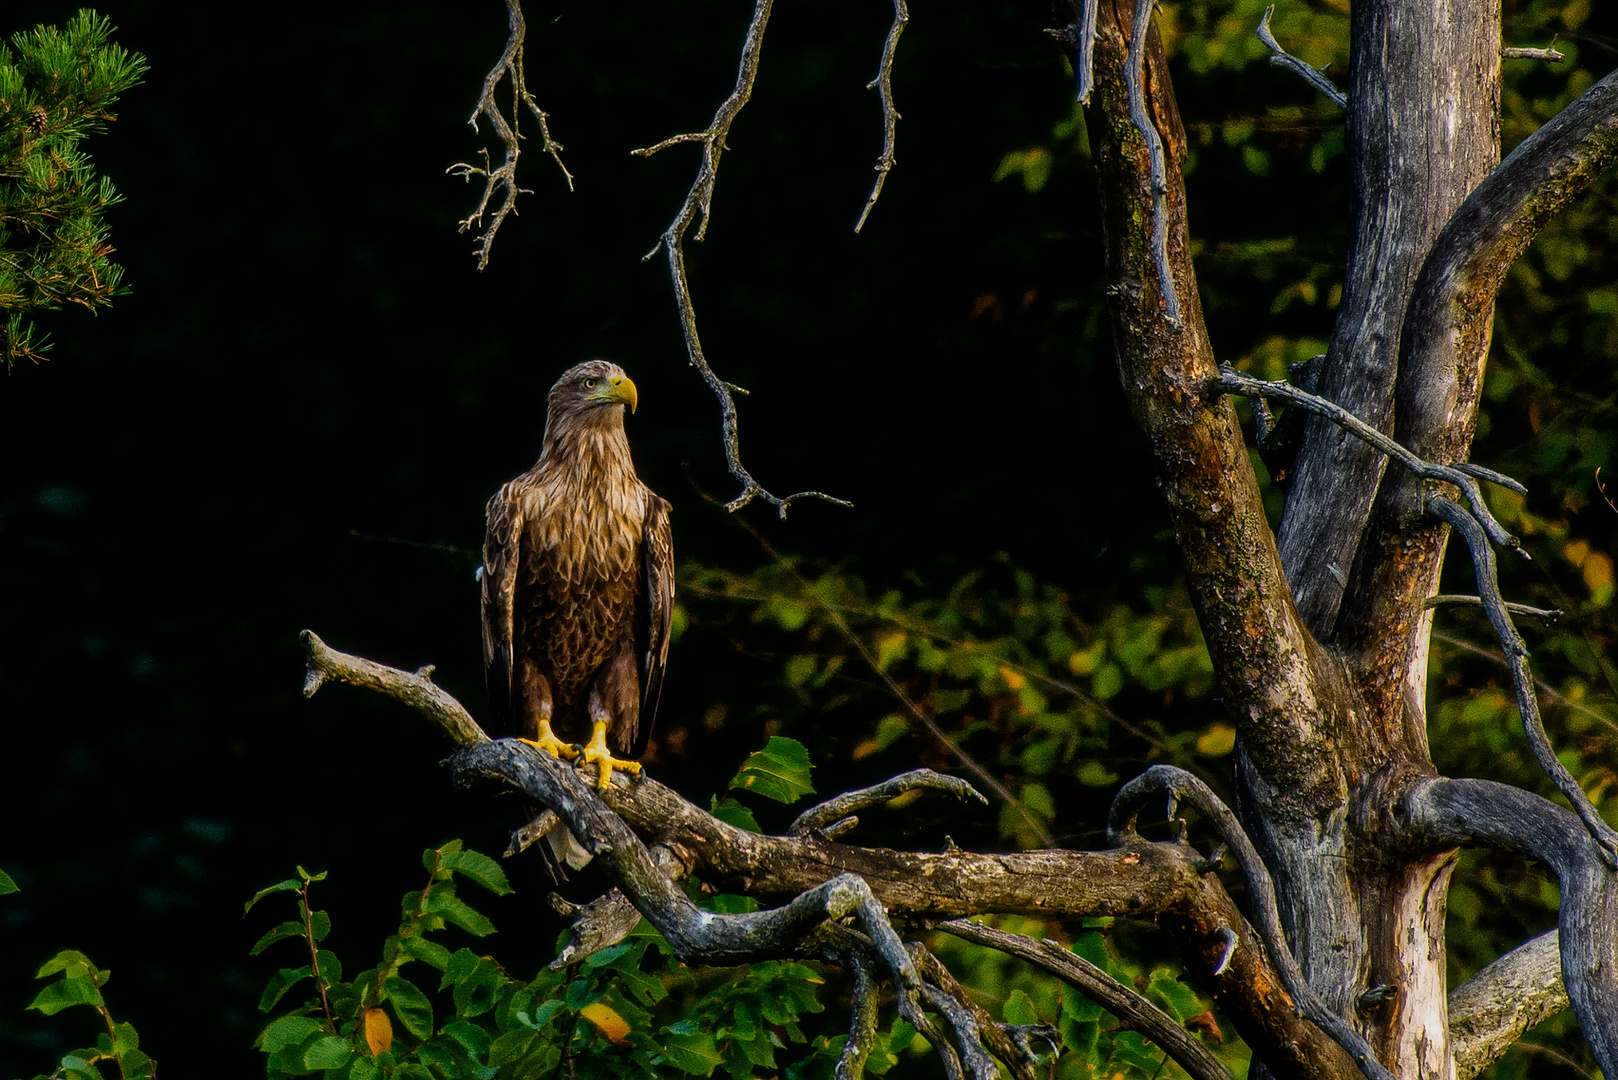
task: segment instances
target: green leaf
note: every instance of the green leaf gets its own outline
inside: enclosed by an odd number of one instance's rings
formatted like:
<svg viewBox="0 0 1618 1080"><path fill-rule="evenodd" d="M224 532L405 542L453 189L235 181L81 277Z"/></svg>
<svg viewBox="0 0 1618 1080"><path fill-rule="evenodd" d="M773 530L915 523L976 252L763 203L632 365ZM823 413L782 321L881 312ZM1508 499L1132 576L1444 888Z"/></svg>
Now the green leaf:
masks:
<svg viewBox="0 0 1618 1080"><path fill-rule="evenodd" d="M455 1040L473 1057L480 1058L491 1049L491 1034L481 1027L463 1020L458 1020L446 1024L442 1030L441 1034Z"/></svg>
<svg viewBox="0 0 1618 1080"><path fill-rule="evenodd" d="M489 1050L488 1061L491 1066L500 1066L516 1061L526 1056L529 1048L538 1038L534 1030L524 1027L506 1031L494 1040Z"/></svg>
<svg viewBox="0 0 1618 1080"><path fill-rule="evenodd" d="M300 891L303 883L297 879L288 879L259 890L251 899L244 904L244 915L250 911L254 905L262 899L274 893L289 891Z"/></svg>
<svg viewBox="0 0 1618 1080"><path fill-rule="evenodd" d="M386 979L384 986L386 999L393 1004L396 1016L402 1026L419 1040L426 1040L433 1032L433 1014L430 1002L420 989L402 977L394 976Z"/></svg>
<svg viewBox="0 0 1618 1080"><path fill-rule="evenodd" d="M12 878L4 871L0 869L0 895L14 893L20 891Z"/></svg>
<svg viewBox="0 0 1618 1080"><path fill-rule="evenodd" d="M779 802L791 804L804 795L815 793L810 778L811 763L806 748L798 741L773 735L765 748L750 755L730 784L730 788L749 790Z"/></svg>
<svg viewBox="0 0 1618 1080"><path fill-rule="evenodd" d="M1003 1016L1005 1023L1015 1025L1033 1025L1041 1022L1033 1003L1027 994L1021 989L1013 989L1003 1007Z"/></svg>
<svg viewBox="0 0 1618 1080"><path fill-rule="evenodd" d="M304 927L300 921L287 921L277 926L262 936L249 952L250 957L258 955L270 945L282 940L293 939L303 939Z"/></svg>
<svg viewBox="0 0 1618 1080"><path fill-rule="evenodd" d="M401 951L411 958L421 960L438 970L444 971L449 964L451 954L447 948L418 934L412 934L399 939L398 946Z"/></svg>
<svg viewBox="0 0 1618 1080"><path fill-rule="evenodd" d="M45 985L27 1008L39 1011L48 1016L53 1015L68 1007L81 1004L99 1007L104 1004L100 991L90 979L70 977Z"/></svg>
<svg viewBox="0 0 1618 1080"><path fill-rule="evenodd" d="M509 982L497 963L486 957L478 960L473 970L454 984L453 997L458 1015L468 1017L481 1015L494 1007L500 990Z"/></svg>
<svg viewBox="0 0 1618 1080"><path fill-rule="evenodd" d="M283 1016L270 1023L259 1036L255 1043L258 1048L273 1055L289 1045L297 1045L321 1030L323 1026L311 1018L303 1016Z"/></svg>
<svg viewBox="0 0 1618 1080"><path fill-rule="evenodd" d="M461 874L497 895L506 895L513 891L500 865L492 858L476 851L464 850L443 857L440 861L440 867Z"/></svg>
<svg viewBox="0 0 1618 1080"><path fill-rule="evenodd" d="M348 1040L332 1036L327 1036L314 1043L303 1055L303 1064L308 1068L314 1070L336 1069L348 1066L355 1055L353 1049Z"/></svg>
<svg viewBox="0 0 1618 1080"><path fill-rule="evenodd" d="M708 1033L676 1034L670 1029L662 1038L664 1058L671 1064L689 1074L708 1077L723 1059L716 1047L713 1036Z"/></svg>
<svg viewBox="0 0 1618 1080"><path fill-rule="evenodd" d="M293 969L281 969L267 983L259 1004L260 1011L270 1012L291 987L303 979L311 976L311 971L308 965Z"/></svg>
<svg viewBox="0 0 1618 1080"><path fill-rule="evenodd" d="M496 928L490 920L446 890L435 890L430 893L424 906L426 912L436 915L476 936L483 937L494 933Z"/></svg>
<svg viewBox="0 0 1618 1080"><path fill-rule="evenodd" d="M111 973L98 973L94 966L84 954L75 950L65 950L56 954L37 971L35 978L43 978L59 972L66 972L69 978L84 978L93 973L107 975Z"/></svg>
<svg viewBox="0 0 1618 1080"><path fill-rule="evenodd" d="M729 796L722 801L711 796L710 805L710 813L720 820L734 827L755 833L762 833L762 829L750 809Z"/></svg>

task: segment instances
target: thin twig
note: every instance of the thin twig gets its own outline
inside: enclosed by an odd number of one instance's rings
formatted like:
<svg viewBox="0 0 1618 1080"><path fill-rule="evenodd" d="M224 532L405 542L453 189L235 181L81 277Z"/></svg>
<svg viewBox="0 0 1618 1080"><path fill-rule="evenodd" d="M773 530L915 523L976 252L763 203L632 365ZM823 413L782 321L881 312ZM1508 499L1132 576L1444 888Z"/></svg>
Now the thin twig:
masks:
<svg viewBox="0 0 1618 1080"><path fill-rule="evenodd" d="M1555 48L1556 37L1553 37L1551 44L1546 47L1502 47L1499 54L1505 59L1534 59L1554 63L1565 59L1564 54Z"/></svg>
<svg viewBox="0 0 1618 1080"><path fill-rule="evenodd" d="M1134 1030L1159 1045L1196 1080L1229 1080L1231 1074L1196 1036L1131 987L1117 981L1099 967L1053 941L1042 942L963 918L938 924L938 929L981 946L995 949L1033 965L1079 990L1119 1018L1124 1028Z"/></svg>
<svg viewBox="0 0 1618 1080"><path fill-rule="evenodd" d="M1435 496L1427 501L1427 511L1454 527L1470 549L1478 591L1504 652L1529 744L1543 771L1569 801L1610 865L1618 871L1618 833L1602 819L1579 784L1560 762L1545 731L1527 658L1528 651L1500 595L1493 552L1481 524L1463 507L1449 499Z"/></svg>
<svg viewBox="0 0 1618 1080"><path fill-rule="evenodd" d="M1618 733L1618 722L1590 707L1568 698L1543 679L1535 677L1535 685L1539 691L1560 705L1589 716ZM1431 635L1434 639L1486 659L1501 667L1509 667L1502 653L1488 650L1473 643L1435 630Z"/></svg>
<svg viewBox="0 0 1618 1080"><path fill-rule="evenodd" d="M1076 684L1004 657L982 642L952 637L931 626L876 609L845 604L833 604L810 592L811 601L821 607L860 617L878 620L911 633L922 635L935 642L974 651L995 661L998 665L1058 692L1072 696L1080 703L1165 755L1175 752L1171 745L1142 726L1124 717L1106 703ZM780 598L778 594L754 594L716 590L691 582L684 582L680 587L687 592L710 598L757 604ZM1215 785L1221 783L1199 765L1194 763L1189 767L1205 782Z"/></svg>
<svg viewBox="0 0 1618 1080"><path fill-rule="evenodd" d="M1387 435L1331 401L1285 382L1261 380L1221 364L1220 374L1209 382L1209 388L1220 392L1283 399L1323 417L1397 461L1419 477L1452 483L1462 491L1472 512L1493 542L1514 550L1525 559L1529 558L1516 539L1494 517L1485 503L1474 473L1498 484L1505 479L1502 474L1474 467L1470 470L1428 462Z"/></svg>
<svg viewBox="0 0 1618 1080"><path fill-rule="evenodd" d="M1165 318L1172 329L1180 326L1180 308L1167 250L1167 171L1162 140L1146 109L1144 91L1144 56L1154 0L1137 0L1124 73L1129 102L1130 120L1147 147L1152 198L1153 220L1153 251L1159 287L1165 306Z"/></svg>
<svg viewBox="0 0 1618 1080"><path fill-rule="evenodd" d="M860 232L881 193L888 173L896 162L894 151L896 136L896 125L901 116L894 107L891 81L892 67L899 38L909 20L905 0L894 0L894 19L885 42L877 78L867 85L867 89L877 88L880 97L884 120L884 147L876 166L877 177L867 202L854 229L856 234Z"/></svg>
<svg viewBox="0 0 1618 1080"><path fill-rule="evenodd" d="M845 793L806 810L789 826L788 835L799 836L821 831L860 810L887 802L906 792L914 790L933 790L948 793L963 801L974 800L987 807L988 800L963 780L923 768L904 773L880 784Z"/></svg>
<svg viewBox="0 0 1618 1080"><path fill-rule="evenodd" d="M517 195L533 193L516 185L516 172L520 151L519 117L525 104L537 120L543 141L542 150L554 160L564 177L571 192L574 188L573 177L561 160L562 146L551 137L547 114L539 107L528 91L525 78L523 56L526 27L519 0L506 0L510 32L505 50L485 79L481 96L468 122L477 132L479 115L487 117L504 145L505 157L502 166L493 169L487 150L483 151L483 167L467 163L457 163L445 171L469 182L474 175L484 177L484 191L474 212L459 223L459 232L464 233L475 226L480 226L491 199L497 190L504 191L504 198L486 230L478 237L474 250L480 271L486 268L494 236L508 215L514 213ZM495 98L497 85L509 74L513 88L512 116L508 124Z"/></svg>
<svg viewBox="0 0 1618 1080"><path fill-rule="evenodd" d="M1459 594L1439 594L1428 598L1422 606L1428 609L1447 605L1460 606L1483 606L1485 601L1479 596ZM1539 619L1547 623L1553 623L1565 613L1560 609L1543 609L1524 604L1512 602L1505 602L1506 611Z"/></svg>
<svg viewBox="0 0 1618 1080"><path fill-rule="evenodd" d="M632 151L635 156L648 157L676 144L699 143L704 147L702 161L695 180L675 218L643 260L650 260L661 247L666 253L690 363L695 366L720 403L727 466L732 476L743 484L742 492L725 505L732 513L759 497L776 506L783 519L791 503L801 498L816 498L849 508L853 504L818 491L804 491L782 499L763 489L740 462L737 415L731 384L719 378L710 367L701 346L683 253L684 236L700 213L701 220L694 239L699 242L705 238L719 161L727 147L726 138L736 117L751 97L772 0L756 0L755 11L744 40L736 84L731 94L722 102L707 130L672 136L654 145Z"/></svg>
<svg viewBox="0 0 1618 1080"><path fill-rule="evenodd" d="M1099 0L1081 0L1080 16L1075 43L1077 62L1077 101L1087 105L1094 88L1094 51Z"/></svg>
<svg viewBox="0 0 1618 1080"><path fill-rule="evenodd" d="M1595 481L1598 492L1602 495L1603 499L1614 512L1618 514L1618 503L1614 502L1613 498L1609 496L1600 476L1600 466L1595 469Z"/></svg>
<svg viewBox="0 0 1618 1080"><path fill-rule="evenodd" d="M1300 59L1289 54L1282 48L1271 32L1269 23L1274 11L1274 5L1270 4L1266 9L1257 30L1258 38L1272 51L1271 64L1291 69L1302 77L1340 109L1347 110L1347 96L1319 71Z"/></svg>

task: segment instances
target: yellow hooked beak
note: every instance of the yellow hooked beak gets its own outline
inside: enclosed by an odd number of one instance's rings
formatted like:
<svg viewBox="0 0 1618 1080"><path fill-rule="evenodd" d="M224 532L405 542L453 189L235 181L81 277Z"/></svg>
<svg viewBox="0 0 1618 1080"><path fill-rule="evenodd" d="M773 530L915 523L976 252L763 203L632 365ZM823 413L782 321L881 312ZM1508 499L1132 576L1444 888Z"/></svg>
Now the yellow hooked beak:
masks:
<svg viewBox="0 0 1618 1080"><path fill-rule="evenodd" d="M610 382L611 388L608 393L612 399L626 403L632 414L636 411L638 400L637 388L633 381L626 376L612 378Z"/></svg>

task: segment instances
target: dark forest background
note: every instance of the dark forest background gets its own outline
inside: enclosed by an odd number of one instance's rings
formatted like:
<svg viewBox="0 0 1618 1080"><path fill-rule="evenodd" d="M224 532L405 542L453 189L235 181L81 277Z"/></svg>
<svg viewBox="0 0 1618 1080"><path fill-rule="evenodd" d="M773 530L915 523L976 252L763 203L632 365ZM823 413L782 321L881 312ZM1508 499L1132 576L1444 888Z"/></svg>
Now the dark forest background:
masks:
<svg viewBox="0 0 1618 1080"><path fill-rule="evenodd" d="M444 171L496 142L465 123L507 33L502 5L389 2L252 8L150 2L99 7L152 69L88 149L128 199L109 214L131 292L101 314L46 314L51 359L0 379L0 861L22 889L0 903L0 1074L32 1074L87 1035L24 1011L36 967L59 948L78 948L115 973L114 1003L168 1075L248 1075L267 963L245 955L265 927L239 904L298 865L325 871L334 947L362 952L391 928L423 847L454 837L498 853L519 811L452 793L435 736L395 704L335 687L305 702L298 631L398 667L434 663L440 683L481 714L476 565L486 498L537 456L546 389L563 368L594 355L619 361L641 388L629 434L642 478L672 502L686 629L674 648L649 769L700 802L776 730L809 744L823 793L951 759L923 735L877 731L892 706L870 674L833 666L823 622L781 617L782 572L763 546L698 492L729 498L715 404L685 359L664 260L641 261L685 197L700 151L682 146L642 161L628 151L706 125L732 83L749 4L528 4L527 75L579 184L574 194L532 140L522 161L524 196L481 275L457 226L478 193ZM892 9L883 4L779 4L770 23L757 90L729 138L706 242L687 246L706 353L720 375L752 391L740 401L743 460L774 493L816 488L853 500L852 511L803 501L783 523L759 503L741 516L818 582L915 604L994 595L1060 605L1075 650L1109 639L1119 683L1073 662L1092 699L1151 738L1111 728L1119 771L1173 750L1216 778L1229 766L1217 698L1192 672L1148 677L1127 662L1140 620L1161 622L1141 656L1195 646L1166 517L1117 384L1102 306L1100 242L1082 127L1046 3L916 5L897 57L898 163L862 235L853 232L882 142L873 75ZM1510 514L1539 562L1509 571L1508 595L1567 606L1572 620L1531 646L1567 702L1550 719L1598 801L1613 773L1612 565L1618 517L1595 492L1595 467L1618 479L1618 252L1611 178L1540 239L1504 293L1477 460L1515 472L1536 494ZM1334 314L1349 208L1338 113L1264 59L1251 34L1263 5L1189 0L1163 9L1191 142L1190 208L1210 329L1218 355L1268 377L1323 348ZM1434 671L1439 768L1537 786L1494 667L1464 644L1492 647L1485 623L1451 616ZM1614 13L1575 3L1507 3L1510 43L1564 42L1566 65L1508 64L1507 147L1618 61ZM1533 870L1463 874L1454 904L1464 918L1470 888L1483 945L1456 948L1463 967L1546 919ZM1004 815L919 804L872 822L860 841L988 847L1034 842ZM558 932L541 871L518 860L515 895L489 905L508 965L538 968ZM1096 846L1110 780L1054 775L1026 802L1064 846ZM1322 0L1276 16L1281 40L1343 81L1346 4ZM1017 786L1033 766L995 714L938 698L940 721ZM65 21L78 5L14 0L0 11L0 32ZM793 675L796 656L817 656L822 682Z"/></svg>

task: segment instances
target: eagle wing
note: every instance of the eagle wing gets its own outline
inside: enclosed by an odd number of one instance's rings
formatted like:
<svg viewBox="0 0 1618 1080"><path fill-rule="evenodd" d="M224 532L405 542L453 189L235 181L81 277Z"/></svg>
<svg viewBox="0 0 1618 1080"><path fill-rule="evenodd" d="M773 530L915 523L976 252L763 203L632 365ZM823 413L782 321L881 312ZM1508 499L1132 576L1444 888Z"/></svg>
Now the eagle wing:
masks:
<svg viewBox="0 0 1618 1080"><path fill-rule="evenodd" d="M521 714L513 675L515 591L523 517L522 505L512 484L506 484L489 501L486 512L486 531L481 579L482 593L482 639L487 691L497 717L508 731L513 730Z"/></svg>
<svg viewBox="0 0 1618 1080"><path fill-rule="evenodd" d="M673 610L674 584L674 564L669 516L670 504L648 490L641 546L640 584L637 611L636 644L639 655L642 693L641 707L635 731L625 737L622 744L632 746L632 756L643 755L655 719L667 659Z"/></svg>

